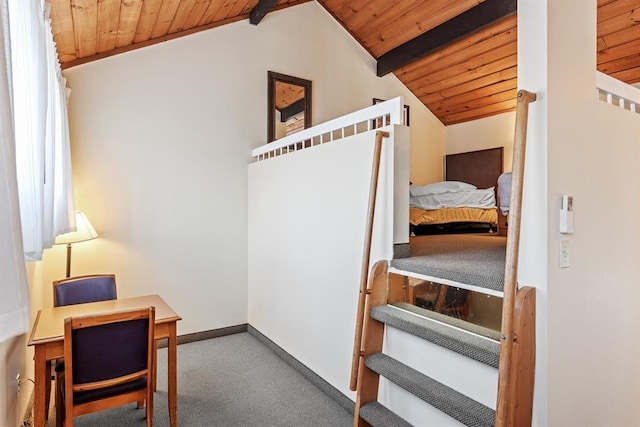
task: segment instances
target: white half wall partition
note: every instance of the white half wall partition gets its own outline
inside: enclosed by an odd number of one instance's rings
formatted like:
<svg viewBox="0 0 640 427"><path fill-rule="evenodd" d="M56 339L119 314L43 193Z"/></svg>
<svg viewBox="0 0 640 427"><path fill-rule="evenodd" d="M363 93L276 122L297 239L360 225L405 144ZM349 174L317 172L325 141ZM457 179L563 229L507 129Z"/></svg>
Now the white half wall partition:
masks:
<svg viewBox="0 0 640 427"><path fill-rule="evenodd" d="M366 130L341 138L285 152L249 165L248 260L248 320L250 324L347 396L354 396L349 390L350 367L369 193L376 130ZM390 125L380 129L390 133L383 143L372 243L371 264L380 259L392 259L394 243L408 243L409 131L406 126ZM404 230L404 242L394 238L394 223Z"/></svg>

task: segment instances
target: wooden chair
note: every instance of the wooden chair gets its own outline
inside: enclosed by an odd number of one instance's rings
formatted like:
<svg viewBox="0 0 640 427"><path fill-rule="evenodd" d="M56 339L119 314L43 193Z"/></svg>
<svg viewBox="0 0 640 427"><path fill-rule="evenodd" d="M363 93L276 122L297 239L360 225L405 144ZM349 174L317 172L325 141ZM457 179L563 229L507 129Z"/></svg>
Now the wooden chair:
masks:
<svg viewBox="0 0 640 427"><path fill-rule="evenodd" d="M97 275L88 275L72 277L53 281L53 303L54 307L108 300L113 300L117 298L117 292L115 274L99 274ZM64 371L63 359L59 359L55 361L56 371L56 381L59 381L58 372ZM45 403L47 408L49 407L50 391L50 383L46 393L47 398ZM56 409L57 417L60 413L61 408L56 404Z"/></svg>
<svg viewBox="0 0 640 427"><path fill-rule="evenodd" d="M53 284L53 306L60 306L116 299L117 293L115 275L111 274L101 274L99 275L89 275L72 277L54 281Z"/></svg>
<svg viewBox="0 0 640 427"><path fill-rule="evenodd" d="M56 401L64 409L61 417L56 419L56 426L63 426L72 427L74 417L138 401L138 408L146 399L146 426L151 427L153 420L153 399L152 372L155 355L154 344L155 308L148 308L98 315L85 316L65 319L64 351L65 361L65 369L56 388Z"/></svg>
<svg viewBox="0 0 640 427"><path fill-rule="evenodd" d="M469 299L471 294L468 290L456 288L445 285L440 285L440 290L436 299L434 311L440 313L463 320L467 320L469 313Z"/></svg>

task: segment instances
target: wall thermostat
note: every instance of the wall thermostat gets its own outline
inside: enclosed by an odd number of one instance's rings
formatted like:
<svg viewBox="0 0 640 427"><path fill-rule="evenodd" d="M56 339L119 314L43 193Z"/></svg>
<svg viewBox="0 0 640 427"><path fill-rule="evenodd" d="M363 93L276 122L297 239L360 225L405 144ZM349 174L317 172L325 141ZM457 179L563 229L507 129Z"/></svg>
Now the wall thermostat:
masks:
<svg viewBox="0 0 640 427"><path fill-rule="evenodd" d="M560 232L565 234L569 234L574 232L573 218L573 197L569 195L563 195L561 203L560 222Z"/></svg>

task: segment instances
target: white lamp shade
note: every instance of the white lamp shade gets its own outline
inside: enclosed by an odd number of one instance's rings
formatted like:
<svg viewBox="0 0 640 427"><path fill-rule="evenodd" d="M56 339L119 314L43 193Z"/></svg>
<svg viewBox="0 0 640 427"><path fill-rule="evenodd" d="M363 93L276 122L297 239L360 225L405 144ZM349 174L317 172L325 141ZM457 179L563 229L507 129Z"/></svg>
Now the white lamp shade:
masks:
<svg viewBox="0 0 640 427"><path fill-rule="evenodd" d="M94 239L99 236L83 212L77 210L75 213L76 231L71 232L60 235L55 239L55 244L67 244L80 242Z"/></svg>

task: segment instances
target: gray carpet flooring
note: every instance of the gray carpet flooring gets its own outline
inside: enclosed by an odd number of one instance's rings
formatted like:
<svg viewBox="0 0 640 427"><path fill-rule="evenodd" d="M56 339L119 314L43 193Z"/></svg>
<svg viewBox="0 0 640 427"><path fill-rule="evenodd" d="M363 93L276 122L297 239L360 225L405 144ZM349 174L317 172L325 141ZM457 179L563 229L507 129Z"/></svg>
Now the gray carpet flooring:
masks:
<svg viewBox="0 0 640 427"><path fill-rule="evenodd" d="M197 426L209 427L220 426L292 427L317 426L346 427L352 425L353 416L247 332L178 346L178 425L182 427ZM74 425L80 427L117 427L145 425L145 409L137 410L134 403L117 408L78 417L74 420ZM167 403L166 368L166 348L158 351L158 390L154 397L154 427L169 426ZM51 427L55 425L53 417L46 426Z"/></svg>
<svg viewBox="0 0 640 427"><path fill-rule="evenodd" d="M391 266L401 270L413 272L434 277L441 278L498 291L503 291L504 285L504 273L506 254L506 238L492 235L452 234L453 235L414 236L411 241L411 257L391 260Z"/></svg>

